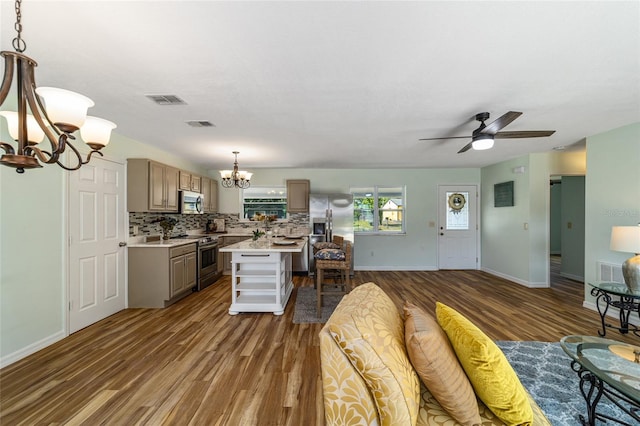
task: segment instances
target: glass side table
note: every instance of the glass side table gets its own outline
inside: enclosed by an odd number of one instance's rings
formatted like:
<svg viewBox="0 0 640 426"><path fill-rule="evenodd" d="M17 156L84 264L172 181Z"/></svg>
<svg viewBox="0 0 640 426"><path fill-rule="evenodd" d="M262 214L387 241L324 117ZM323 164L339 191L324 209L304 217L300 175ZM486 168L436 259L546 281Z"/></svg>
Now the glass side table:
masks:
<svg viewBox="0 0 640 426"><path fill-rule="evenodd" d="M617 329L620 333L625 334L631 332L640 337L640 330L636 325L629 323L630 314L637 311L640 320L640 291L632 291L628 289L626 285L622 283L606 282L600 282L598 283L588 283L592 288L590 294L596 298L596 305L601 318L602 330L597 332L602 337L606 336L606 327ZM605 322L606 313L611 305L619 310L619 315L620 327Z"/></svg>
<svg viewBox="0 0 640 426"><path fill-rule="evenodd" d="M603 396L607 398L632 418L640 423L640 347L593 336L577 336L573 335L562 338L560 342L562 349L572 358L571 367L578 375L580 379L580 390L586 402L588 416L586 420L581 414L580 419L583 425L595 425L596 420L611 421L622 424L630 424L618 419L596 411L596 406Z"/></svg>

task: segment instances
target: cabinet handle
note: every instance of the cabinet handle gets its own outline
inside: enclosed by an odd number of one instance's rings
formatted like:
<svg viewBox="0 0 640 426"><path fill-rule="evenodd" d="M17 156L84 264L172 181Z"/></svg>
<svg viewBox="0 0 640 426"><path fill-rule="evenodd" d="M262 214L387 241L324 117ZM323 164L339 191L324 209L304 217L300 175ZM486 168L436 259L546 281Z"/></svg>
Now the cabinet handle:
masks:
<svg viewBox="0 0 640 426"><path fill-rule="evenodd" d="M271 255L269 254L241 254L242 257L268 257Z"/></svg>

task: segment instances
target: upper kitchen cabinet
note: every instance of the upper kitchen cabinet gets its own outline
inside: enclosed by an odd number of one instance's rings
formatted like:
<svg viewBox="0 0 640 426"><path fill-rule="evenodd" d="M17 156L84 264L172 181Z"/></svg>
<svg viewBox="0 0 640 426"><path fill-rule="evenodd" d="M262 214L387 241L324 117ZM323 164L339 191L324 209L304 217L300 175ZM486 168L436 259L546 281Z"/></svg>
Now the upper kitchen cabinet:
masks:
<svg viewBox="0 0 640 426"><path fill-rule="evenodd" d="M128 159L127 164L127 210L130 212L179 212L178 188L179 180L179 169L147 159Z"/></svg>
<svg viewBox="0 0 640 426"><path fill-rule="evenodd" d="M201 184L202 192L204 196L204 213L216 213L218 209L218 182L214 180L204 177L202 177Z"/></svg>
<svg viewBox="0 0 640 426"><path fill-rule="evenodd" d="M287 192L287 213L309 213L309 202L310 180L286 180Z"/></svg>
<svg viewBox="0 0 640 426"><path fill-rule="evenodd" d="M202 183L202 178L199 176L186 171L180 170L179 190L183 190L188 191L199 192L197 193L203 192Z"/></svg>

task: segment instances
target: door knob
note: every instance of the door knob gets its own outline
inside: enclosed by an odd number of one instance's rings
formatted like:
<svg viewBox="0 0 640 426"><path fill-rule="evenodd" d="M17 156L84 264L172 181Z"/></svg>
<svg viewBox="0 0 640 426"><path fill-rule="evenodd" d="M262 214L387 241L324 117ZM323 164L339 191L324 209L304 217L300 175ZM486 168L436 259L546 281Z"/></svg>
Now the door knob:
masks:
<svg viewBox="0 0 640 426"><path fill-rule="evenodd" d="M128 244L126 242L119 242L119 247L124 247Z"/></svg>
<svg viewBox="0 0 640 426"><path fill-rule="evenodd" d="M441 232L440 235L441 236L443 236L445 234Z"/></svg>

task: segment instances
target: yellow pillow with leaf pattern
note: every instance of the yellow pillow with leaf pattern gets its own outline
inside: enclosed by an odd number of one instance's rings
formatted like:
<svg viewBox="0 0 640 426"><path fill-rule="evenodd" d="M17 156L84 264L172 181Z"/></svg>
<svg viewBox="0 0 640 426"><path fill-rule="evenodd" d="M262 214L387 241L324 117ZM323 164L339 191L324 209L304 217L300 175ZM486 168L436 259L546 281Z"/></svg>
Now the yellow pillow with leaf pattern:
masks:
<svg viewBox="0 0 640 426"><path fill-rule="evenodd" d="M494 414L508 425L517 425L530 426L533 421L533 411L526 391L503 353L495 343L470 321L458 312L442 303L436 302L436 317L439 324L445 332L477 395Z"/></svg>

